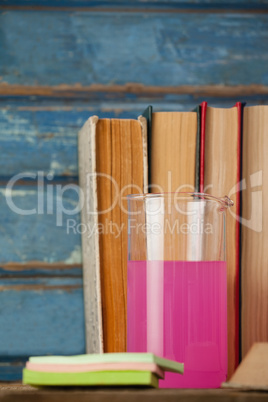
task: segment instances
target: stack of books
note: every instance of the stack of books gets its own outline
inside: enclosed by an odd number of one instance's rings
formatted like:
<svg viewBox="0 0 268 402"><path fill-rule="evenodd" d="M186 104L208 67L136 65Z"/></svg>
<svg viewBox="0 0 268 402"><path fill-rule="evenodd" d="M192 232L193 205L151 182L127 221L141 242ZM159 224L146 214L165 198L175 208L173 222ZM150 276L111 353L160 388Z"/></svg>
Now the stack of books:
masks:
<svg viewBox="0 0 268 402"><path fill-rule="evenodd" d="M89 354L74 356L52 356L30 357L23 372L23 383L35 386L145 386L158 388L159 379L163 379L165 371L169 371L182 374L185 366L181 363L159 357L149 353L105 353L103 354Z"/></svg>

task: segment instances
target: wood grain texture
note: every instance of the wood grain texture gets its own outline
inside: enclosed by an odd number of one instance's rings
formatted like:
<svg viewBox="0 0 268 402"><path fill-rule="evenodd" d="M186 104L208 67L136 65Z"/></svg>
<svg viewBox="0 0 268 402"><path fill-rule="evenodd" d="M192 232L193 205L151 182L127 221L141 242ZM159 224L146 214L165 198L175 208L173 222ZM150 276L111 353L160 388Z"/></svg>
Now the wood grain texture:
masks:
<svg viewBox="0 0 268 402"><path fill-rule="evenodd" d="M69 264L81 264L81 227L76 228L80 222L79 211L69 216L62 211L62 206L70 213L77 207L78 203L77 193L70 189L65 191L61 201L58 194L54 186L54 193L51 197L46 188L40 198L43 202L44 208L42 213L42 203L41 201L38 208L38 194L37 187L29 186L15 187L12 192L12 196L11 200L16 208L19 208L19 213L10 209L6 198L5 187L0 187L0 200L1 204L0 213L1 228L0 226L1 240L1 264L12 262L26 263L30 261L42 261L48 263L52 263L57 262ZM20 213L30 210L36 213L29 215L23 215ZM46 212L51 207L51 213Z"/></svg>
<svg viewBox="0 0 268 402"><path fill-rule="evenodd" d="M255 13L244 14L234 13L221 14L199 13L144 13L140 12L124 13L61 11L50 12L26 11L7 11L0 13L1 38L0 57L2 61L0 68L1 81L11 84L32 85L43 85L45 80L45 85L74 84L89 85L93 83L109 85L116 84L135 83L164 86L221 84L228 85L246 84L268 84L268 76L266 71L268 35L268 15Z"/></svg>
<svg viewBox="0 0 268 402"><path fill-rule="evenodd" d="M77 175L77 135L79 128L82 124L84 118L89 115L89 111L84 112L57 110L24 110L20 111L20 106L15 109L1 109L0 116L0 141L2 150L4 151L1 166L1 176L10 176L24 171L37 173L37 170L56 175L64 175L66 176Z"/></svg>
<svg viewBox="0 0 268 402"><path fill-rule="evenodd" d="M38 205L38 188L36 182L22 186L15 185L11 193L13 205L9 206L6 197L5 186L0 186L0 200L1 204L0 215L1 250L0 265L0 357L0 380L9 380L20 379L22 366L21 357L34 354L58 353L63 354L72 353L81 353L85 352L84 327L84 314L81 263L81 246L80 233L75 233L72 229L68 234L67 220L71 218L74 226L80 223L79 211L70 216L61 212L63 207L70 211L77 207L78 199L77 192L70 189L62 193L63 187L68 183L48 180L40 189ZM32 215L22 215L23 210L37 209ZM15 358L14 362L8 362L7 355ZM16 212L14 206L22 211Z"/></svg>
<svg viewBox="0 0 268 402"><path fill-rule="evenodd" d="M35 173L39 171L54 175L54 179L64 179L77 180L78 172L77 149L77 134L83 123L90 116L95 114L102 118L137 118L149 104L153 105L154 111L188 111L192 110L205 99L211 106L232 107L238 99L253 104L268 103L268 95L240 96L229 98L218 98L207 96L201 97L190 95L162 94L154 97L150 96L146 97L136 95L126 94L121 100L119 95L112 94L112 100L108 98L108 94L104 93L93 99L78 99L67 100L63 98L49 98L39 97L32 99L25 97L0 97L0 141L1 147L0 170L0 181L6 181L12 176L24 171Z"/></svg>
<svg viewBox="0 0 268 402"><path fill-rule="evenodd" d="M268 93L268 87L265 85L257 84L243 85L239 84L233 85L225 85L221 84L211 85L190 85L168 86L146 85L138 83L112 84L107 85L103 84L93 84L87 85L75 84L71 85L67 84L63 84L50 86L44 85L23 85L0 83L0 101L8 97L24 97L24 101L36 96L41 100L48 98L56 99L61 98L66 99L67 102L77 100L97 101L112 100L122 100L125 96L127 101L142 98L148 99L149 97L164 99L165 96L172 95L178 96L183 95L189 95L195 98L202 96L220 98L252 96L260 95L265 98Z"/></svg>
<svg viewBox="0 0 268 402"><path fill-rule="evenodd" d="M84 353L85 349L84 324L82 282L81 278L56 278L44 279L37 278L28 279L0 279L0 306L1 311L0 318L0 356L14 356L14 357L44 354L75 354Z"/></svg>
<svg viewBox="0 0 268 402"><path fill-rule="evenodd" d="M253 0L245 2L244 0L227 0L223 1L219 0L170 0L132 0L128 1L124 0L118 0L114 1L108 0L96 0L92 1L86 0L25 0L22 2L19 0L2 0L2 6L13 7L48 7L52 9L59 8L74 8L103 9L115 10L122 9L139 9L151 11L157 9L162 10L176 10L193 9L204 10L218 9L222 10L227 9L252 10L266 10L268 6L267 0Z"/></svg>
<svg viewBox="0 0 268 402"><path fill-rule="evenodd" d="M268 140L267 130L268 120L268 108L264 106L245 108L244 113L243 161L242 177L245 181L242 196L242 245L241 268L241 299L242 307L241 311L242 357L244 357L254 342L268 342L268 304L267 300L268 290L268 257L267 252L268 230L268 216L267 205L268 183L268 162L267 158Z"/></svg>
<svg viewBox="0 0 268 402"><path fill-rule="evenodd" d="M23 369L25 365L26 359L22 361L18 358L14 362L10 362L10 360L6 361L0 362L0 388L4 381L8 382L8 383L10 387L11 383L9 383L9 382L18 381L22 379L22 369Z"/></svg>
<svg viewBox="0 0 268 402"><path fill-rule="evenodd" d="M55 262L57 263L46 263L42 261L31 261L24 263L16 262L0 263L0 278L17 277L44 277L48 276L49 277L53 276L60 277L62 276L67 277L82 277L82 267L80 263L74 264L70 264Z"/></svg>
<svg viewBox="0 0 268 402"><path fill-rule="evenodd" d="M64 388L56 389L38 389L17 383L13 385L5 383L0 385L0 402L36 402L37 400L41 402L75 402L78 400L81 402L109 402L112 400L119 402L125 402L126 400L130 402L160 402L164 401L169 402L185 401L190 402L246 402L267 401L267 393L263 392L240 392L235 390L209 389L204 390L188 389L159 389L155 390L140 388L126 388L106 389L102 388L92 389L78 387L65 389Z"/></svg>

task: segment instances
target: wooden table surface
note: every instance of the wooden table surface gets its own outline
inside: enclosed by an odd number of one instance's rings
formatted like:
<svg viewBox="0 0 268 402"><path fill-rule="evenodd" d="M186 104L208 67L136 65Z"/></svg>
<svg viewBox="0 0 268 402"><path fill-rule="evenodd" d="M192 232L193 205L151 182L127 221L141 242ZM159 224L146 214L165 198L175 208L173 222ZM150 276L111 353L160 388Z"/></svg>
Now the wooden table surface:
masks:
<svg viewBox="0 0 268 402"><path fill-rule="evenodd" d="M199 390L187 389L183 390L173 389L163 389L121 388L98 388L94 389L90 388L54 388L38 389L19 383L0 383L0 402L47 402L45 401L54 402L121 402L125 401L130 402L152 402L173 402L177 401L182 402L196 402L200 401L213 402L211 401L224 402L237 401L241 402L268 401L268 392L247 392L235 390L222 390L218 389L212 390Z"/></svg>

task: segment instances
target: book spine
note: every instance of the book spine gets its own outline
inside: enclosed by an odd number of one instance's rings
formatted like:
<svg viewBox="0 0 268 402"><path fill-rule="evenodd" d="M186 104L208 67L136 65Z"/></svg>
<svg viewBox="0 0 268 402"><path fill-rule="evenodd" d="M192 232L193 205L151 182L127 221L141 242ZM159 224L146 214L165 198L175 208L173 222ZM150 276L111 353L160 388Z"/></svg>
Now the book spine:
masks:
<svg viewBox="0 0 268 402"><path fill-rule="evenodd" d="M152 184L151 181L151 159L152 161L151 154L152 134L152 118L153 108L150 104L142 114L143 118L144 116L147 122L147 147L148 167L148 185L146 191L151 192Z"/></svg>
<svg viewBox="0 0 268 402"><path fill-rule="evenodd" d="M201 127L201 106L197 106L193 111L196 112L197 116L197 125L196 144L196 148L195 167L195 187L194 185L195 192L200 192L200 147Z"/></svg>
<svg viewBox="0 0 268 402"><path fill-rule="evenodd" d="M101 298L100 271L99 244L99 237L96 230L93 236L88 237L87 233L82 234L83 273L84 300L86 339L86 353L103 353L103 334L102 321ZM89 118L80 131L78 137L79 181L81 192L80 199L83 203L81 211L81 223L87 226L97 227L98 221L97 179L96 176L96 144L95 140L96 132L96 127L98 120L98 116L93 116Z"/></svg>
<svg viewBox="0 0 268 402"><path fill-rule="evenodd" d="M241 336L242 332L241 327L241 310L242 306L241 299L241 269L242 231L242 227L241 223L237 219L237 230L236 249L240 251L237 254L237 260L236 283L236 304L237 308L236 317L236 328L237 338L236 342L237 346L236 366L240 363L242 356L242 341ZM246 103L237 102L235 106L237 107L238 115L238 141L239 145L237 150L238 166L237 180L238 186L237 190L239 195L239 202L237 206L236 214L240 219L242 216L242 168L243 132L243 113Z"/></svg>
<svg viewBox="0 0 268 402"><path fill-rule="evenodd" d="M148 121L143 115L138 117L138 121L140 122L141 126L142 135L143 153L143 192L146 193L150 191L148 191L149 181L149 174L148 153Z"/></svg>
<svg viewBox="0 0 268 402"><path fill-rule="evenodd" d="M241 203L241 194L240 190L241 174L241 142L242 134L241 130L242 114L242 106L240 102L237 102L235 106L237 109L238 117L238 121L237 144L238 142L237 151L237 189L236 189L238 196L237 195L236 212L236 244L235 246L237 251L236 256L236 261L235 284L235 307L236 305L235 314L235 367L237 367L239 363L239 353L240 347L239 343L240 335L240 302L239 304L240 296L240 235L240 224L239 220Z"/></svg>

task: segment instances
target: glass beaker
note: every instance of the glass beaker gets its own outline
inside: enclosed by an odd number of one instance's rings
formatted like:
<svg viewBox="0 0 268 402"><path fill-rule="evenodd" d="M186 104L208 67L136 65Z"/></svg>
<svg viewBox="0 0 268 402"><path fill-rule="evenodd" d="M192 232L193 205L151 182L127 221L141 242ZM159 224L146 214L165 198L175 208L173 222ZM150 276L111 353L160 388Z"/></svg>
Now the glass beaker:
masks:
<svg viewBox="0 0 268 402"><path fill-rule="evenodd" d="M184 375L173 373L166 373L165 379L158 382L161 388L217 388L226 380L227 372L227 277L225 255L225 213L227 208L233 204L229 197L217 198L206 194L196 193L168 193L162 194L128 195L128 267L127 290L127 352L148 352L184 363Z"/></svg>

